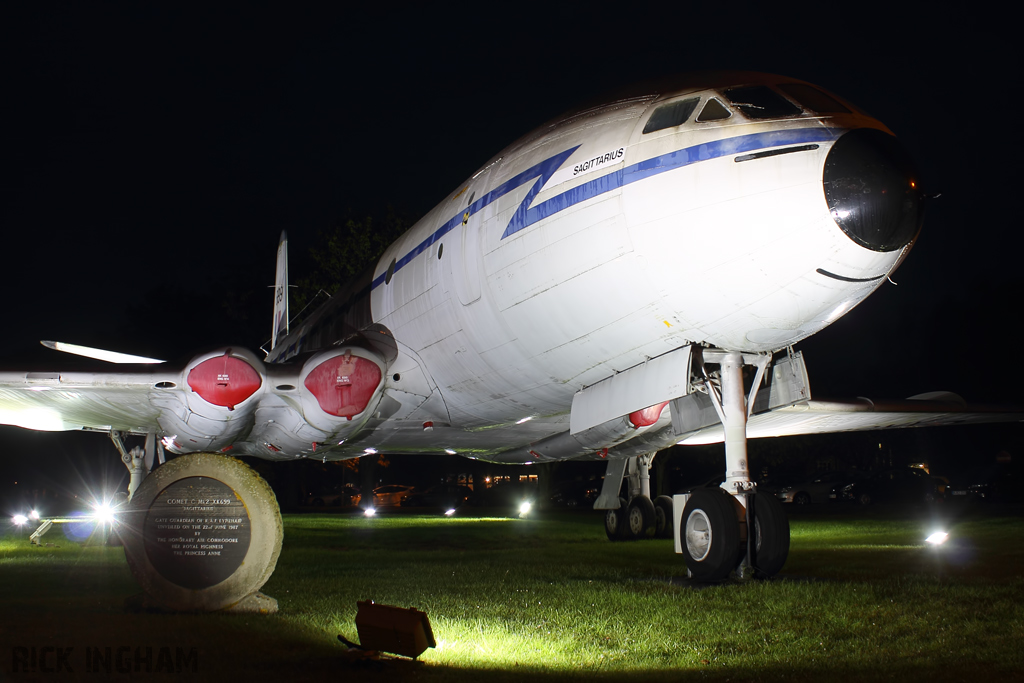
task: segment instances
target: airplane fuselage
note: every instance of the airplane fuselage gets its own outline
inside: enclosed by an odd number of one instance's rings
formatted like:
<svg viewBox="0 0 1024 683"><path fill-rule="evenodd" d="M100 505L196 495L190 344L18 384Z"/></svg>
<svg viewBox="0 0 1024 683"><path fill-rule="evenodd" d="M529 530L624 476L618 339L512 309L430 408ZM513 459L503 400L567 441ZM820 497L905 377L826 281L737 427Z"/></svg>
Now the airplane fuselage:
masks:
<svg viewBox="0 0 1024 683"><path fill-rule="evenodd" d="M561 430L576 391L690 343L746 352L774 351L800 341L830 324L881 285L906 254L919 227L916 181L906 161L886 147L892 136L880 122L809 86L781 77L734 73L717 81L619 101L572 114L542 127L502 151L388 248L374 270L364 319L388 329L397 342L397 356L386 373L384 394L397 399L408 421L444 424L470 431L517 426L524 443ZM270 355L273 361L330 341L315 332L329 327L326 315L313 317ZM897 162L891 186L879 187L847 170L850 156L866 156L869 177L881 159ZM438 434L395 434L381 441L369 436L362 446L417 450ZM882 228L842 226L851 211L893 213ZM903 204L865 207L862 195L899 192ZM343 308L350 317L364 302Z"/></svg>

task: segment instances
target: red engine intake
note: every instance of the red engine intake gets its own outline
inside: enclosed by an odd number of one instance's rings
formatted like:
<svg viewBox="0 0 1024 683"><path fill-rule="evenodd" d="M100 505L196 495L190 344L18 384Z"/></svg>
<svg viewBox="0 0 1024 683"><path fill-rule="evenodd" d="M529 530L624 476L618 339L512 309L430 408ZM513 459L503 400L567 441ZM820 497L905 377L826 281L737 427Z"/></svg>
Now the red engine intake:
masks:
<svg viewBox="0 0 1024 683"><path fill-rule="evenodd" d="M630 413L628 419L634 428L647 427L653 425L658 422L664 409L668 401L640 410Z"/></svg>
<svg viewBox="0 0 1024 683"><path fill-rule="evenodd" d="M353 356L349 350L342 356L337 356L321 363L309 373L304 382L305 386L316 399L324 413L349 419L364 411L381 381L381 372L378 366L370 360L357 356Z"/></svg>
<svg viewBox="0 0 1024 683"><path fill-rule="evenodd" d="M243 359L232 356L230 348L224 355L208 359L200 363L189 372L187 382L191 389L210 404L225 407L230 410L250 397L260 388L262 381L261 374Z"/></svg>

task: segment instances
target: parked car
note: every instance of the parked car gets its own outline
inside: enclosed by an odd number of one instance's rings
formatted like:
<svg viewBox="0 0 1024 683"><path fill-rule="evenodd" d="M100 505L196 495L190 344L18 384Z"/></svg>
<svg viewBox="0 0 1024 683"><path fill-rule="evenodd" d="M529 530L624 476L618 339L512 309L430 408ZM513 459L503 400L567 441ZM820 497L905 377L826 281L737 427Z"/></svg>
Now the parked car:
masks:
<svg viewBox="0 0 1024 683"><path fill-rule="evenodd" d="M836 472L826 473L810 480L784 486L777 490L776 494L779 500L784 503L792 503L796 505L805 505L813 503L821 503L836 500L839 495L838 491L864 477L859 473Z"/></svg>
<svg viewBox="0 0 1024 683"><path fill-rule="evenodd" d="M411 493L414 487L406 485L384 485L373 490L373 502L375 507L382 507L397 506L401 505L403 499Z"/></svg>
<svg viewBox="0 0 1024 683"><path fill-rule="evenodd" d="M441 484L422 490L414 490L401 501L401 506L418 507L435 507L447 510L458 508L464 503L473 492L470 488L456 484Z"/></svg>
<svg viewBox="0 0 1024 683"><path fill-rule="evenodd" d="M598 496L603 482L599 480L590 480L586 481L576 481L566 482L556 485L556 490L549 499L551 504L555 506L572 508L581 507L591 507Z"/></svg>
<svg viewBox="0 0 1024 683"><path fill-rule="evenodd" d="M314 494L307 495L306 504L315 507L330 506L334 507L351 506L357 506L362 498L359 489L351 484L346 484Z"/></svg>
<svg viewBox="0 0 1024 683"><path fill-rule="evenodd" d="M850 484L842 489L842 499L850 501L855 501L863 505L867 505L878 502L919 505L933 503L940 499L935 480L921 469L905 467L880 471L861 481Z"/></svg>
<svg viewBox="0 0 1024 683"><path fill-rule="evenodd" d="M1002 502L1006 503L1019 502L1024 498L1024 493L1019 486L1015 477L1010 473L988 469L971 473L955 478L947 488L947 496L949 500L968 500L988 502Z"/></svg>

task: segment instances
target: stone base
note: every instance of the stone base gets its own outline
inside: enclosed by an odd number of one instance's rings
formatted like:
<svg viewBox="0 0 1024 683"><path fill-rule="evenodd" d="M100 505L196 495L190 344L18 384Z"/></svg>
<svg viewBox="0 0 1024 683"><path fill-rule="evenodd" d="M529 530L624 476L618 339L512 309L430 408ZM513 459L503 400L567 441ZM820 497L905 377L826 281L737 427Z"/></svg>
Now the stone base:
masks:
<svg viewBox="0 0 1024 683"><path fill-rule="evenodd" d="M257 591L245 597L236 604L226 608L220 611L225 613L236 614L270 614L278 612L278 600Z"/></svg>
<svg viewBox="0 0 1024 683"><path fill-rule="evenodd" d="M233 605L218 611L230 614L270 614L278 612L278 603L276 599L257 591L243 598ZM137 613L141 612L162 613L175 613L188 612L188 610L175 610L153 600L145 592L125 598L124 605L126 611Z"/></svg>

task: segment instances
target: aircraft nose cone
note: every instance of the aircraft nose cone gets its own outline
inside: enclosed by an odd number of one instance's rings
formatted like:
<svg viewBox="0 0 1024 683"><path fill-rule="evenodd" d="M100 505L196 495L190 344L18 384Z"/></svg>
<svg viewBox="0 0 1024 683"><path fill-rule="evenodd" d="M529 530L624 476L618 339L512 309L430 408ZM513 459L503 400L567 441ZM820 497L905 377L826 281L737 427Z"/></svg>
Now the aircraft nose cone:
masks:
<svg viewBox="0 0 1024 683"><path fill-rule="evenodd" d="M823 174L823 184L826 201L834 221L854 242L872 251L887 252L900 249L914 239L920 228L923 216L922 196L917 172L909 155L896 138L880 130L864 128L848 131L834 144L827 157Z"/></svg>

